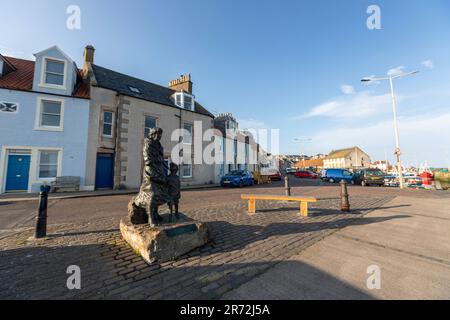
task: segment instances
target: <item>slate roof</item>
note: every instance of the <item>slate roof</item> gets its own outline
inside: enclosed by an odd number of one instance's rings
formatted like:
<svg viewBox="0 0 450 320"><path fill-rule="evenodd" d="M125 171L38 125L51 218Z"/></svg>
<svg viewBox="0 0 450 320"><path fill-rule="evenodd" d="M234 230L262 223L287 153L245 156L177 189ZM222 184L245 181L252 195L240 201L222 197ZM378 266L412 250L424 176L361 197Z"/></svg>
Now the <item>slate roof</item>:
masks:
<svg viewBox="0 0 450 320"><path fill-rule="evenodd" d="M13 90L28 91L32 91L34 74L35 65L34 61L27 60L10 57L2 56L3 59L8 62L8 64L14 67L16 69L0 77L0 88ZM89 85L81 81L81 70L78 70L77 84L72 95L74 97L78 98L82 98L89 99Z"/></svg>
<svg viewBox="0 0 450 320"><path fill-rule="evenodd" d="M136 78L93 64L92 66L97 86L103 88L115 91L123 95L140 99L160 104L178 108L170 98L176 91L166 87L162 86ZM214 118L214 115L204 108L202 105L195 101L195 112L204 115ZM130 86L138 89L141 93L138 93L131 91Z"/></svg>
<svg viewBox="0 0 450 320"><path fill-rule="evenodd" d="M345 158L349 156L355 149L355 148L359 150L358 151L362 152L362 150L357 147L351 147L353 148L349 148L337 150L332 151L326 158L327 159L336 159Z"/></svg>

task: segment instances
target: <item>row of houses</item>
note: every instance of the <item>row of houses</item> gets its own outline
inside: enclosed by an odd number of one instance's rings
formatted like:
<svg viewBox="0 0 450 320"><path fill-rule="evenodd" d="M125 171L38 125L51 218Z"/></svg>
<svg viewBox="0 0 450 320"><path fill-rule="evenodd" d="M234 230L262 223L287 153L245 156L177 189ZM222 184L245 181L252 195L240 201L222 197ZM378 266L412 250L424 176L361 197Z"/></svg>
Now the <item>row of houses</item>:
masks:
<svg viewBox="0 0 450 320"><path fill-rule="evenodd" d="M341 168L344 169L356 169L367 168L372 166L371 159L369 155L361 149L356 146L354 147L336 150L331 151L328 155L318 155L309 159L303 159L299 161L295 164L295 167L300 168L314 168L318 170L325 169Z"/></svg>
<svg viewBox="0 0 450 320"><path fill-rule="evenodd" d="M170 82L167 87L159 85L106 68L94 63L95 50L92 45L84 48L83 65L80 69L73 60L58 47L54 46L35 54L35 61L0 56L0 192L37 192L42 184L48 184L61 176L75 176L81 179L81 190L139 188L142 177L142 149L145 138L152 127L161 127L165 132L161 142L164 148L167 163L174 160L172 151L180 144L180 174L183 186L217 183L222 175L236 169L253 171L258 169L260 159L265 153L250 133L239 130L237 122L231 114L222 114L217 117L200 104L193 92L193 83L190 75L184 75ZM197 156L193 137L203 137L209 130L216 132L211 140L219 146L214 152L222 153L222 161L208 164L191 161ZM171 135L177 129L182 132L182 138L175 141ZM202 150L211 142L200 139Z"/></svg>

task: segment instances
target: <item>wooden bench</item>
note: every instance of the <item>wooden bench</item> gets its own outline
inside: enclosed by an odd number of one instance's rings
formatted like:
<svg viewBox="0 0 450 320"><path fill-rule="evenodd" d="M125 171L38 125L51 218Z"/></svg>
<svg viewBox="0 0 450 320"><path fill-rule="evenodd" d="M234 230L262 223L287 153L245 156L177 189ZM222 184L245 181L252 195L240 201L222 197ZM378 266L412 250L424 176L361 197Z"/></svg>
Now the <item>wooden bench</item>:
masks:
<svg viewBox="0 0 450 320"><path fill-rule="evenodd" d="M64 176L60 177L57 177L56 180L51 183L51 191L53 192L57 192L57 190L62 189L68 189L77 192L80 190L80 177L72 176Z"/></svg>
<svg viewBox="0 0 450 320"><path fill-rule="evenodd" d="M240 197L244 200L248 200L248 212L251 216L256 213L256 201L259 200L284 201L295 202L300 202L300 212L301 216L308 217L308 203L312 203L317 202L317 198L307 197L290 196L268 195L243 195Z"/></svg>

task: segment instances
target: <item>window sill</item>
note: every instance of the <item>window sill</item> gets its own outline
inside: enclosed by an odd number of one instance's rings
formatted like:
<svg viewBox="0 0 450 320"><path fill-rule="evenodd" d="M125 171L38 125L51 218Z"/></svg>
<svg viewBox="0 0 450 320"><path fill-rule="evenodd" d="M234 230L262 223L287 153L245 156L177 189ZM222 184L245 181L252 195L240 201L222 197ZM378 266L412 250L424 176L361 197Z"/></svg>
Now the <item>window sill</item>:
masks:
<svg viewBox="0 0 450 320"><path fill-rule="evenodd" d="M39 87L49 89L63 90L67 90L67 87L65 85L59 86L61 85L57 85L45 84L41 83L39 86Z"/></svg>
<svg viewBox="0 0 450 320"><path fill-rule="evenodd" d="M64 128L62 127L35 127L34 130L37 131L42 131L59 132L63 132L64 130Z"/></svg>

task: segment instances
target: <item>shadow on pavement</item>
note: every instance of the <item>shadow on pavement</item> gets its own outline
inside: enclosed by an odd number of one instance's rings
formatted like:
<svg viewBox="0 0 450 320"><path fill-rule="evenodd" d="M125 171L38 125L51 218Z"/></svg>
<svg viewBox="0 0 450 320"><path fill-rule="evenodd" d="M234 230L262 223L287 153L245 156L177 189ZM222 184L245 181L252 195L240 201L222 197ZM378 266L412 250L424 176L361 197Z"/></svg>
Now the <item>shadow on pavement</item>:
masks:
<svg viewBox="0 0 450 320"><path fill-rule="evenodd" d="M291 235L297 235L306 234L314 232L329 231L340 229L347 226L354 225L359 226L384 222L389 220L411 218L407 215L397 215L388 217L358 218L345 218L328 222L317 222L291 223L272 223L266 226L248 225L237 225L224 221L215 221L207 223L210 231L212 242L208 245L219 248L222 252L239 250L257 241L261 241L271 237ZM277 243L274 239L274 245L282 245L282 243Z"/></svg>
<svg viewBox="0 0 450 320"><path fill-rule="evenodd" d="M259 287L257 297L263 299L372 299L371 296L328 274L303 263L291 261L285 262L278 260L267 262L216 264L201 266L177 266L147 265L138 259L128 261L124 258L120 258L121 252L117 246L103 245L85 245L69 247L31 247L0 252L0 299L149 299L219 299L226 293L241 286L281 262L286 263L291 270L295 270L294 285L284 288L279 286L276 291L269 291ZM67 273L67 268L72 265L80 266L81 272L81 290L68 290L67 285L68 278L72 275ZM104 255L111 252L117 255Z"/></svg>

